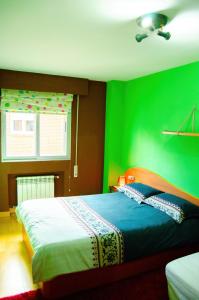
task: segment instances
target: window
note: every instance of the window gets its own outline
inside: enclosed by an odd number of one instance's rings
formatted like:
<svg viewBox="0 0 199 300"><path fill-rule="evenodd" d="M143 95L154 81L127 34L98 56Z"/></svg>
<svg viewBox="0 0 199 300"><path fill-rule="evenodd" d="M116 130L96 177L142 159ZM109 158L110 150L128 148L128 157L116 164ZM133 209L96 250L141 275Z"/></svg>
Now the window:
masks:
<svg viewBox="0 0 199 300"><path fill-rule="evenodd" d="M5 161L37 160L47 160L70 159L70 136L71 114L48 114L24 112L12 112L2 111L2 160Z"/></svg>
<svg viewBox="0 0 199 300"><path fill-rule="evenodd" d="M70 159L70 144L71 134L70 130L71 124L71 114L73 95L65 93L43 92L25 90L1 89L1 96L0 107L2 115L2 161L45 160L59 160Z"/></svg>

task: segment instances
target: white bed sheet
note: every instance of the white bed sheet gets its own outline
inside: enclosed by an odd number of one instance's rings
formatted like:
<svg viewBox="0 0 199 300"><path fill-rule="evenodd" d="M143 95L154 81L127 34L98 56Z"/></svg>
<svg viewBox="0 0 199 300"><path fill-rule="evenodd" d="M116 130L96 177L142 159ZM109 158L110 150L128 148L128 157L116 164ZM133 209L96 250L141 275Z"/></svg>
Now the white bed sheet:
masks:
<svg viewBox="0 0 199 300"><path fill-rule="evenodd" d="M169 300L199 300L199 252L193 254L177 259L167 264L166 269L166 275L168 283L169 295Z"/></svg>

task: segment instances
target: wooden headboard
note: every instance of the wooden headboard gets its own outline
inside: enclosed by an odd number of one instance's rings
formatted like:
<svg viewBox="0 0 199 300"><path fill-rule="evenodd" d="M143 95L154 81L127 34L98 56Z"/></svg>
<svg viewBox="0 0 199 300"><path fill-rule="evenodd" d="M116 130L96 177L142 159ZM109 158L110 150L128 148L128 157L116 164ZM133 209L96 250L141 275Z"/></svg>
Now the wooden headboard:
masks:
<svg viewBox="0 0 199 300"><path fill-rule="evenodd" d="M129 178L134 177L136 183L137 182L141 182L141 183L149 185L160 190L164 192L167 192L183 198L199 206L199 198L197 198L185 192L184 192L173 185L157 174L146 169L137 167L135 168L131 168L126 171L125 176L128 183Z"/></svg>

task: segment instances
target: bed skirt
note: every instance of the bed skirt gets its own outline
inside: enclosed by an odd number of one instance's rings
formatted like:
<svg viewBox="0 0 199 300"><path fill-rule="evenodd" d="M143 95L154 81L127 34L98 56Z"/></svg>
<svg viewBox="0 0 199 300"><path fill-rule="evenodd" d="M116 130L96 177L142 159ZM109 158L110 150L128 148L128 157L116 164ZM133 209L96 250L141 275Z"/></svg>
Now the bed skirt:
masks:
<svg viewBox="0 0 199 300"><path fill-rule="evenodd" d="M199 251L199 245L192 245L186 247L173 249L151 256L138 259L128 263L98 269L58 276L52 280L42 283L42 292L44 296L49 299L54 299L68 295L68 299L74 300L87 299L100 299L104 300L106 299L123 300L121 299L130 300L134 299L145 300L161 300L168 299L167 286L167 282L165 274L165 265L172 260L185 255Z"/></svg>

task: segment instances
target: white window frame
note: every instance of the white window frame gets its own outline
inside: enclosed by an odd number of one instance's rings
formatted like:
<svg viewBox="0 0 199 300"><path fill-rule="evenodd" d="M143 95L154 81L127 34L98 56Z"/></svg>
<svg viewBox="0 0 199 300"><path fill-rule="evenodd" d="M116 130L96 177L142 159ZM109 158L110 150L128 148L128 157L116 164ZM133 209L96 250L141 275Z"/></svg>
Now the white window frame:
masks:
<svg viewBox="0 0 199 300"><path fill-rule="evenodd" d="M66 115L66 119L65 126L66 126L65 131L67 133L67 137L65 140L65 151L66 155L60 156L41 156L39 155L40 151L40 124L39 113L35 113L36 115L36 136L35 140L36 152L36 156L29 156L7 157L6 154L6 112L2 110L1 115L1 151L2 155L1 160L3 162L10 162L37 161L43 161L64 160L70 160L71 152L71 112Z"/></svg>

